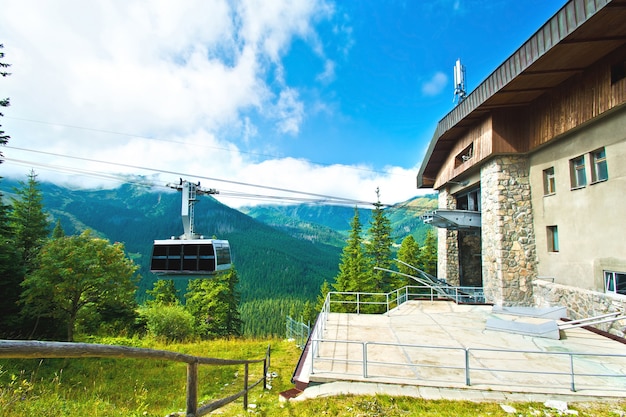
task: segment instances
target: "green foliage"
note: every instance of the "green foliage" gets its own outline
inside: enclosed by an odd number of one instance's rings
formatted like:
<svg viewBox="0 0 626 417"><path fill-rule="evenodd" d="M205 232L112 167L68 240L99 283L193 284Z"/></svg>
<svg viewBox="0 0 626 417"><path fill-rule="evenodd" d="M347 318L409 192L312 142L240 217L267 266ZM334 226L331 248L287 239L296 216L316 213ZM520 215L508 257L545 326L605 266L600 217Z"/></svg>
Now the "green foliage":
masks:
<svg viewBox="0 0 626 417"><path fill-rule="evenodd" d="M87 358L66 360L55 359L37 360L0 359L0 415L15 417L76 417L91 416L130 417L168 415L185 409L185 365L179 363L152 360ZM294 343L280 339L268 340L243 339L204 341L182 344L165 344L153 339L103 339L91 338L92 343L109 343L174 351L194 355L228 359L262 359L267 346L271 346L271 371L278 375L271 380L270 392L255 387L249 394L249 403L257 405L255 409L243 411L242 398L215 413L227 417L251 414L276 417L359 416L490 417L510 417L500 406L499 402L482 402L420 399L406 396L370 395L357 396L349 395L328 396L301 401L279 402L276 394L294 387L290 380L301 352ZM199 400L207 402L224 397L240 390L243 385L243 366L201 366L199 368ZM626 402L622 399L614 401L570 403L569 408L582 416L599 416L622 415L626 409ZM514 406L520 416L557 415L538 402L517 402ZM250 381L262 377L262 364L250 365Z"/></svg>
<svg viewBox="0 0 626 417"><path fill-rule="evenodd" d="M343 247L350 231L353 208L319 205L273 206L249 209L249 214L258 217L258 221L223 205L211 197L203 197L196 207L196 229L207 236L216 236L230 241L233 259L237 266L241 299L244 304L256 300L285 298L289 300L314 301L324 280L332 284L337 275ZM124 243L128 257L138 264L143 278L138 282L137 301L144 302L158 277L149 272L150 256L153 241L182 233L180 218L180 195L176 193L159 192L135 185L124 185L114 190L72 190L45 183L41 187L46 210L53 215L55 223L69 235L79 234L86 229L93 229L93 235ZM391 221L393 242L399 243L408 234L414 235L416 242L423 242L429 226L423 224L420 215L438 202L433 196L417 198L383 211ZM372 218L373 210L358 209L360 220L367 224ZM177 279L173 282L179 294L185 293L188 282L184 279ZM0 182L0 187L9 195L15 182ZM251 313L246 320L264 322L265 318ZM255 328L270 328L264 323L254 324L249 322L245 325ZM81 330L93 327L87 319L80 323ZM361 287L372 287L369 278L359 282ZM370 265L363 270L372 272L374 266ZM44 328L41 317L38 329ZM365 255L361 261L369 261Z"/></svg>
<svg viewBox="0 0 626 417"><path fill-rule="evenodd" d="M62 227L61 223L59 219L56 220L55 226L52 233L52 238L55 239L61 238L65 236L65 233Z"/></svg>
<svg viewBox="0 0 626 417"><path fill-rule="evenodd" d="M135 278L136 266L125 255L123 245L119 243L111 244L103 239L93 238L88 230L77 236L67 236L62 238L49 240L39 252L38 261L39 267L26 277L23 283L24 291L22 295L26 315L49 317L67 324L67 341L73 340L75 325L81 314L86 314L94 309L100 310L112 305L123 305L134 306Z"/></svg>
<svg viewBox="0 0 626 417"><path fill-rule="evenodd" d="M185 306L194 318L197 332L201 337L210 339L218 337L241 336L241 319L237 307L239 303L239 293L237 287L239 280L236 269L233 265L230 270L220 273L209 279L200 279L190 280L185 296L186 302Z"/></svg>
<svg viewBox="0 0 626 417"><path fill-rule="evenodd" d="M165 304L166 305L179 304L180 302L178 294L178 290L176 288L173 280L164 280L158 279L154 284L153 289L147 291L147 295L152 298L145 303L148 305L161 305Z"/></svg>
<svg viewBox="0 0 626 417"><path fill-rule="evenodd" d="M139 314L146 323L146 328L149 335L155 338L165 340L166 342L181 341L185 341L190 339L196 335L194 316L180 304L164 304L158 305L154 304L139 309Z"/></svg>
<svg viewBox="0 0 626 417"><path fill-rule="evenodd" d="M21 293L20 283L25 275L20 261L21 257L14 242L14 235L9 218L9 206L5 205L2 200L2 194L0 193L0 292L2 295L2 301L0 304L0 338L13 338L19 331L20 324L18 318L20 309L17 303Z"/></svg>
<svg viewBox="0 0 626 417"><path fill-rule="evenodd" d="M328 282L324 281L320 289L320 292L316 299L315 310L315 311L320 312L322 309L326 299L327 293L331 292L331 288Z"/></svg>
<svg viewBox="0 0 626 417"><path fill-rule="evenodd" d="M243 323L243 333L244 337L284 337L286 330L286 316L289 315L294 319L299 321L304 320L305 306L306 303L300 299L290 298L278 298L276 299L265 299L253 300L242 303L239 309Z"/></svg>
<svg viewBox="0 0 626 417"><path fill-rule="evenodd" d="M160 417L185 410L186 384L185 364L168 361L129 359L111 359L86 358L82 359L34 359L28 360L0 359L0 416L23 417L30 416L53 417L103 416L112 417ZM268 346L272 348L271 370L279 375L271 381L272 391L265 391L259 386L250 391L249 401L265 409L277 407L277 393L293 387L290 378L300 353L295 344L278 340L232 340L196 341L186 344L171 343L153 339L106 339L90 338L92 343L109 343L166 350L206 357L229 359L262 359ZM199 365L199 400L205 403L236 393L243 388L244 365L217 366ZM243 399L218 411L230 416L245 414L242 405ZM255 381L263 377L263 363L249 365L249 381ZM19 384L23 384L22 393L14 394ZM12 404L4 400L14 398ZM10 383L15 376L15 383Z"/></svg>
<svg viewBox="0 0 626 417"><path fill-rule="evenodd" d="M423 247L421 248L420 263L423 267L423 271L427 273L436 277L437 275L437 239L434 233L430 229L426 235L426 238Z"/></svg>
<svg viewBox="0 0 626 417"><path fill-rule="evenodd" d="M355 207L354 216L351 225L352 228L346 246L344 247L339 268L339 273L336 277L334 287L336 291L345 292L351 292L355 291L368 292L376 290L376 284L372 275L372 266L369 258L367 258L362 241L361 232L362 227L360 222L359 213Z"/></svg>
<svg viewBox="0 0 626 417"><path fill-rule="evenodd" d="M240 336L242 332L242 323L238 309L239 297L237 288L238 278L236 269L233 265L229 271L216 274L212 279L197 279L189 281L188 291L185 295L186 301L186 308L194 318L194 325L198 334L204 338L210 338L234 336Z"/></svg>
<svg viewBox="0 0 626 417"><path fill-rule="evenodd" d="M386 269L390 269L392 258L392 249L393 241L391 235L392 231L390 222L385 213L380 202L380 195L378 187L376 190L377 198L377 202L373 205L375 207L368 232L369 240L365 245L367 255L371 260L374 266ZM376 288L377 292L388 292L392 289L392 278L390 273L378 270L372 270L376 284Z"/></svg>
<svg viewBox="0 0 626 417"><path fill-rule="evenodd" d="M397 255L399 260L416 268L423 269L423 266L421 262L420 254L421 254L419 245L415 240L412 235L408 235L403 241ZM408 277L398 276L395 283L395 288L399 288L408 285L416 285L416 282L409 278ZM399 272L408 275L415 276L416 272L415 270L399 262L397 266Z"/></svg>
<svg viewBox="0 0 626 417"><path fill-rule="evenodd" d="M42 192L35 172L31 171L28 176L28 179L26 183L19 181L20 187L15 190L17 198L12 198L12 206L11 219L15 237L15 244L22 254L22 260L28 273L36 268L36 258L39 251L49 234L49 222L46 213L44 212Z"/></svg>

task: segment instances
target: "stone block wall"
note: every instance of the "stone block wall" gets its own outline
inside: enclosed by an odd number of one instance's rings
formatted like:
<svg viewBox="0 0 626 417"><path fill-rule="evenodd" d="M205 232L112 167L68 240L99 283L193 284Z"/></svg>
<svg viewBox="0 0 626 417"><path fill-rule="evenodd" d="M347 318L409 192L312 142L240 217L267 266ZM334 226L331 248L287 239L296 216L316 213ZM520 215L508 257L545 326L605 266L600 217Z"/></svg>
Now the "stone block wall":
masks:
<svg viewBox="0 0 626 417"><path fill-rule="evenodd" d="M438 229L438 270L437 274L439 278L445 279L448 284L455 286L460 286L459 268L458 270L459 261L458 232L445 229ZM448 209L456 209L456 199L449 193L447 189L440 189L438 196L438 207Z"/></svg>
<svg viewBox="0 0 626 417"><path fill-rule="evenodd" d="M567 307L568 318L575 319L582 319L601 315L618 311L626 312L626 300L624 297L558 284L543 280L537 279L533 281L533 296L535 305L539 308L560 306ZM593 326L599 329L623 338L625 337L626 327L626 320L623 320L614 322L598 324Z"/></svg>
<svg viewBox="0 0 626 417"><path fill-rule="evenodd" d="M513 156L499 156L484 164L481 170L481 190L482 256L483 284L487 301L502 306L533 306L532 281L537 275L537 261L529 176L529 166L527 157L515 155Z"/></svg>

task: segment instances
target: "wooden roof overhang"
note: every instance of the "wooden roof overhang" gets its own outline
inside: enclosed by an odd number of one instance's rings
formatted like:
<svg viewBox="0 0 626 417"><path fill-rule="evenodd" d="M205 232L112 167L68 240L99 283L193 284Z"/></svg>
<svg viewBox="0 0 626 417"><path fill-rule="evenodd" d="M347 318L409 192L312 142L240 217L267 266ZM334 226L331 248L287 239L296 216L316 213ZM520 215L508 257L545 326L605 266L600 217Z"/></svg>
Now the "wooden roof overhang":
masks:
<svg viewBox="0 0 626 417"><path fill-rule="evenodd" d="M626 43L626 0L570 0L554 16L461 102L439 122L417 176L417 188L433 188L438 173L458 139L492 110L508 107L520 107L527 106L542 95Z"/></svg>

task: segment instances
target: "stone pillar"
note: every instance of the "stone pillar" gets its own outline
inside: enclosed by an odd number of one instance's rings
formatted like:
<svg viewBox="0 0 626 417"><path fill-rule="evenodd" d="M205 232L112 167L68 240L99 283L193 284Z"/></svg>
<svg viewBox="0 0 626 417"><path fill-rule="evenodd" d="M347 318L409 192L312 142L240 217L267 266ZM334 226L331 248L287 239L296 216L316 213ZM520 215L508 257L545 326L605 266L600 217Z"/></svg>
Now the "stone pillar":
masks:
<svg viewBox="0 0 626 417"><path fill-rule="evenodd" d="M460 281L458 265L459 265L458 250L458 232L440 228L438 230L438 278L446 279L447 283L454 286L460 285ZM438 207L444 209L456 209L456 199L449 193L447 189L440 189L438 196Z"/></svg>
<svg viewBox="0 0 626 417"><path fill-rule="evenodd" d="M532 211L528 157L516 156L496 157L481 167L481 204L483 285L487 302L505 306L533 306L532 281L537 275L537 260Z"/></svg>

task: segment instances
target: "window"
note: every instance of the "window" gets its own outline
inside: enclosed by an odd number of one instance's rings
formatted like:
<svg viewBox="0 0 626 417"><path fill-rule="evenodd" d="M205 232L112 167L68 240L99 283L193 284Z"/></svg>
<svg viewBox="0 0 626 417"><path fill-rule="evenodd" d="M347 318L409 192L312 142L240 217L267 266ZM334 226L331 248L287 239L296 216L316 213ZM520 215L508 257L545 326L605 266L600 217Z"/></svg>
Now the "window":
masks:
<svg viewBox="0 0 626 417"><path fill-rule="evenodd" d="M624 62L619 62L611 66L611 83L612 85L626 78L626 60L622 61Z"/></svg>
<svg viewBox="0 0 626 417"><path fill-rule="evenodd" d="M556 193L554 167L551 167L543 171L544 196L545 195L551 195Z"/></svg>
<svg viewBox="0 0 626 417"><path fill-rule="evenodd" d="M585 187L587 183L586 178L585 162L584 155L578 157L571 160L570 161L571 189L575 189Z"/></svg>
<svg viewBox="0 0 626 417"><path fill-rule="evenodd" d="M477 211L481 211L480 188L478 188L458 195L456 198L456 208L459 210Z"/></svg>
<svg viewBox="0 0 626 417"><path fill-rule="evenodd" d="M604 181L608 180L608 170L606 158L606 153L604 148L602 148L597 150L590 153L591 158L592 170L591 174L592 182L593 183Z"/></svg>
<svg viewBox="0 0 626 417"><path fill-rule="evenodd" d="M609 271L604 271L605 283L605 292L609 293L613 293L617 294L626 295L626 273L613 272Z"/></svg>
<svg viewBox="0 0 626 417"><path fill-rule="evenodd" d="M559 252L558 231L558 227L556 226L547 226L547 235L548 251L551 252Z"/></svg>
<svg viewBox="0 0 626 417"><path fill-rule="evenodd" d="M473 150L473 143L471 143L471 144L458 154L455 158L455 168L460 166L471 159L473 156L474 151Z"/></svg>

